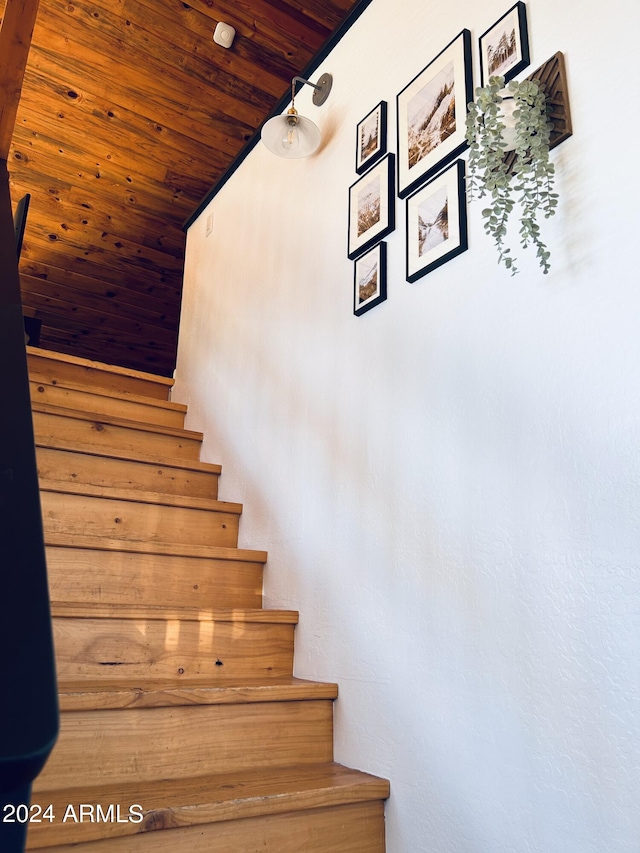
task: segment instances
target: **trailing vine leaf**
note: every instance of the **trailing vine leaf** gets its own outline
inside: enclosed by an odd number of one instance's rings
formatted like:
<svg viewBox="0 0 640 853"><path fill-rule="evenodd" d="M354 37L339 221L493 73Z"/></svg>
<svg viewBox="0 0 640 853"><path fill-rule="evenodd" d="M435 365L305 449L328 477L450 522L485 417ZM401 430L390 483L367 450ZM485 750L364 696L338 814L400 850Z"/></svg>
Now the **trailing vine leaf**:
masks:
<svg viewBox="0 0 640 853"><path fill-rule="evenodd" d="M508 89L515 99L514 118L516 122L516 156L513 175L509 174L505 159L504 125L500 108L504 86L504 77L490 77L487 86L477 88L475 92L476 100L468 105L466 124L466 137L470 150L468 165L467 191L470 199L489 196L489 205L482 210L484 230L493 240L498 252L498 261L513 274L519 272L516 263L505 243L509 218L517 202L520 206L520 243L523 248L533 245L544 273L548 273L550 253L541 238L537 217L541 212L546 219L555 213L558 196L553 190L554 180L554 167L549 158L549 143L552 124L548 119L545 95L536 81L510 81Z"/></svg>

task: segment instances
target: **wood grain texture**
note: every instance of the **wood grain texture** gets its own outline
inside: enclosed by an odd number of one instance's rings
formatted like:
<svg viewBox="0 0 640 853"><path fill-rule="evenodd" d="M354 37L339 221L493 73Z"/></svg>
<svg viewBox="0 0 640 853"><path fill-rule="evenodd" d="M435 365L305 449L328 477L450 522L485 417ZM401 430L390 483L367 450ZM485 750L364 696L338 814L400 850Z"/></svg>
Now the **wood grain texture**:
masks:
<svg viewBox="0 0 640 853"><path fill-rule="evenodd" d="M277 853L371 853L385 853L384 805L382 801L343 805L326 809L315 809L294 813L262 816L239 821L228 821L158 833L139 833L133 836L79 844L64 844L51 849L53 853L155 853L255 853L262 850Z"/></svg>
<svg viewBox="0 0 640 853"><path fill-rule="evenodd" d="M64 440L74 442L76 447L89 450L94 447L111 451L115 454L132 452L138 454L147 453L153 456L197 461L199 458L203 434L187 430L138 424L133 421L97 415L89 412L77 411L35 402L32 406L34 428L36 443L40 445Z"/></svg>
<svg viewBox="0 0 640 853"><path fill-rule="evenodd" d="M106 826L88 822L80 824L57 822L55 826L34 825L31 830L29 849L39 848L41 844L85 842L103 837L130 837L138 833L201 826L230 820L239 821L254 817L304 811L384 799L390 794L387 781L332 763L290 768L264 768L260 774L245 771L230 775L181 780L179 783L153 782L143 785L112 785L101 788L99 792L75 789L63 793L55 792L43 794L40 798L53 804L55 813L64 815L68 803L145 803L143 824L111 822ZM356 816L356 826L363 828L360 819Z"/></svg>
<svg viewBox="0 0 640 853"><path fill-rule="evenodd" d="M17 113L24 75L40 0L6 0L0 30L0 55L3 59L0 63L0 159L7 161Z"/></svg>
<svg viewBox="0 0 640 853"><path fill-rule="evenodd" d="M160 422L166 416L184 418L185 409L162 400L170 384L125 368L109 369L82 359L51 358L37 350L30 353L40 481L61 714L60 738L33 791L32 802L49 804L58 817L53 823L32 824L26 848L35 850L133 853L137 851L299 851L323 853L384 853L383 801L389 794L388 782L333 764L333 704L338 686L293 678L294 633L298 612L262 608L262 576L267 553L236 548L241 505L212 498L221 467L177 456L184 447L196 457L203 435ZM87 810L99 807L113 817L95 821L86 820ZM86 817L80 823L64 819L69 807L81 809ZM126 821L132 803L140 803L140 824ZM147 386L153 398L139 394Z"/></svg>
<svg viewBox="0 0 640 853"><path fill-rule="evenodd" d="M61 717L60 738L45 768L34 785L34 792L72 787L79 788L114 783L151 781L155 779L174 779L218 773L232 773L244 770L332 762L332 702L326 699L301 702L252 703L244 705L218 705L122 710L85 711L64 713Z"/></svg>
<svg viewBox="0 0 640 853"><path fill-rule="evenodd" d="M36 451L39 476L42 480L94 485L100 487L112 486L121 489L145 490L150 492L171 495L187 495L200 498L217 499L220 466L195 461L182 463L170 459L154 458L147 454L124 454L109 456L104 452L81 450L62 438L37 447Z"/></svg>
<svg viewBox="0 0 640 853"><path fill-rule="evenodd" d="M251 3L214 0L91 0L41 2L18 105L15 92L19 89L17 47L0 51L1 90L17 108L13 139L4 131L14 200L30 191L32 197L21 262L21 273L42 280L37 290L31 280L23 285L23 302L42 322L41 345L56 350L170 375L175 365L184 247L181 225L238 154L308 62L355 5L354 0L257 0ZM232 24L237 35L230 51L214 44L211 33L220 19ZM126 291L141 292L165 288L161 313L152 303L132 306ZM36 7L36 0L10 0L14 7ZM0 0L0 14L9 13L9 0Z"/></svg>
<svg viewBox="0 0 640 853"><path fill-rule="evenodd" d="M171 555L141 554L118 550L99 550L87 548L73 548L48 545L47 550L47 563L51 597L55 601L97 603L142 603L157 605L170 601L177 607L181 606L218 609L231 607L248 608L260 607L262 603L262 582L263 566L260 562Z"/></svg>
<svg viewBox="0 0 640 853"><path fill-rule="evenodd" d="M145 398L130 396L124 399L107 392L97 392L78 386L57 384L31 380L30 385L31 399L57 406L67 407L73 410L89 411L98 415L104 415L162 426L167 426L183 429L186 407L180 404L163 401L146 400Z"/></svg>
<svg viewBox="0 0 640 853"><path fill-rule="evenodd" d="M58 483L45 489L41 481L41 495L42 515L45 532L74 532L77 543L81 544L84 536L150 542L204 545L210 544L233 548L237 546L240 508L237 504L201 499L189 501L178 496L153 495L142 492L136 493L140 499L133 499L133 492L124 498L59 491L66 484ZM83 486L85 492L91 487Z"/></svg>
<svg viewBox="0 0 640 853"><path fill-rule="evenodd" d="M172 379L148 373L104 363L82 357L64 355L41 348L27 347L28 365L30 379L40 379L55 384L70 384L87 386L94 390L105 389L126 397L131 394L167 401L169 392L174 383Z"/></svg>
<svg viewBox="0 0 640 853"><path fill-rule="evenodd" d="M207 680L210 686L236 679L277 679L292 676L294 624L251 622L227 617L227 621L180 619L177 614L174 618L126 618L94 619L84 616L73 618L54 616L54 636L58 676L62 681L96 680L107 676L111 684L138 679L140 687L144 681L163 678L172 684L181 678Z"/></svg>
<svg viewBox="0 0 640 853"><path fill-rule="evenodd" d="M60 682L60 708L64 711L93 710L136 707L142 708L197 704L242 704L250 702L294 701L314 699L336 699L338 694L337 684L316 682L290 677L282 677L267 679L234 678L230 679L218 678L216 684L211 684L210 679L184 674L172 679L166 678L159 680L145 678L142 682L137 678L114 680L103 678L93 683L88 679L75 681L65 679Z"/></svg>

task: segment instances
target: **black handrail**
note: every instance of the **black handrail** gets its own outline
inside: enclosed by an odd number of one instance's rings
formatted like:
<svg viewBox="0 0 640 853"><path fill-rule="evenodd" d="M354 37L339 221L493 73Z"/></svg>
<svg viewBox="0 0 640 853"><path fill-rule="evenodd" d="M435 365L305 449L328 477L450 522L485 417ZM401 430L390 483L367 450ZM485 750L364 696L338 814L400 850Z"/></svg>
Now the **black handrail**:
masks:
<svg viewBox="0 0 640 853"><path fill-rule="evenodd" d="M3 398L0 410L0 674L2 689L0 700L0 850L4 853L21 853L24 848L32 782L44 766L57 737L59 717L48 586L32 418L14 226L6 161L0 159L0 358Z"/></svg>

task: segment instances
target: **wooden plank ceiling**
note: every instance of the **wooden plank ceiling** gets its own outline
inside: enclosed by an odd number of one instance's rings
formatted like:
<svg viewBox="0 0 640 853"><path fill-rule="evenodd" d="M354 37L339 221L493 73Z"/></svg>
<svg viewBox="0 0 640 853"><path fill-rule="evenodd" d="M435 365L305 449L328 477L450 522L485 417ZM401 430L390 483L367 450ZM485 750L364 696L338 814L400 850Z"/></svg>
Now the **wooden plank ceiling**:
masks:
<svg viewBox="0 0 640 853"><path fill-rule="evenodd" d="M41 347L170 376L175 365L185 239L181 226L288 89L292 77L300 72L356 4L353 0L67 0L41 0L8 162L14 203L28 191L32 195L20 266L24 311L42 320ZM211 40L217 22L222 20L237 29L232 49L221 48Z"/></svg>

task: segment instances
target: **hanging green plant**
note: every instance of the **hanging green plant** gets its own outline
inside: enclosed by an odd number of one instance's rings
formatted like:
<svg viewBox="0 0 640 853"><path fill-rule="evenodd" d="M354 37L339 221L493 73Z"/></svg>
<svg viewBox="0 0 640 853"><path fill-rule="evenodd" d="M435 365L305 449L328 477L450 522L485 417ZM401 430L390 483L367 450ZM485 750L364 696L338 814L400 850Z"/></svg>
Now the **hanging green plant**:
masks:
<svg viewBox="0 0 640 853"><path fill-rule="evenodd" d="M520 242L523 248L533 245L544 273L548 273L550 253L541 238L538 217L550 218L555 212L559 196L554 191L554 166L549 159L550 133L553 125L548 117L545 93L535 80L510 81L505 90L503 77L490 77L488 85L475 89L476 100L468 105L466 125L466 138L470 148L468 167L467 190L470 198L491 197L490 205L482 211L485 232L493 239L499 255L498 261L514 274L518 271L515 260L505 242L509 219L515 207L519 206ZM512 147L505 139L506 124L502 98L513 99L514 141ZM508 146L515 149L515 162L511 171L504 157Z"/></svg>

